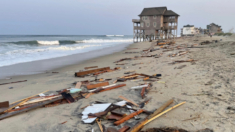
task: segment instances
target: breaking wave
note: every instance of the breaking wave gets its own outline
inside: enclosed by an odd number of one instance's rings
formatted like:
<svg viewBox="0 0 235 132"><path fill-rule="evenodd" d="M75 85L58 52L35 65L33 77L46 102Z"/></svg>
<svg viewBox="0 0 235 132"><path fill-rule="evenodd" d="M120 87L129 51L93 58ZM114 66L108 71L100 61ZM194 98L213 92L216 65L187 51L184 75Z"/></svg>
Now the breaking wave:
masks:
<svg viewBox="0 0 235 132"><path fill-rule="evenodd" d="M11 43L18 44L22 44L37 45L59 45L68 44L83 43L103 43L118 42L131 42L134 40L130 39L90 39L88 40L80 40L76 41L72 40L63 40L47 41L41 41L37 40L33 41L26 41L10 42Z"/></svg>
<svg viewBox="0 0 235 132"><path fill-rule="evenodd" d="M87 40L75 41L78 43L101 43L116 42L131 42L134 40L132 39L109 39L111 40L105 39L89 39L91 40Z"/></svg>

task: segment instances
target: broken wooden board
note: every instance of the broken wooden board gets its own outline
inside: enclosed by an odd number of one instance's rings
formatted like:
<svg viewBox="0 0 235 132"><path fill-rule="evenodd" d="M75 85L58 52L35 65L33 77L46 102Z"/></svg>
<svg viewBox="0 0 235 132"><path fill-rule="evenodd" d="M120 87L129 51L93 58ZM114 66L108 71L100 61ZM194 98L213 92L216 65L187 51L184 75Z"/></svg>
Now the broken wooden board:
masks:
<svg viewBox="0 0 235 132"><path fill-rule="evenodd" d="M155 111L155 112L144 119L131 128L132 129L128 131L131 132L139 132L140 129L142 129L146 122L147 124L148 120L162 112L166 107L173 103L174 100L172 99L168 101Z"/></svg>
<svg viewBox="0 0 235 132"><path fill-rule="evenodd" d="M102 68L91 70L84 71L80 72L76 72L75 75L75 77L82 77L86 75L98 72L108 70L110 70L110 67L106 67Z"/></svg>
<svg viewBox="0 0 235 132"><path fill-rule="evenodd" d="M132 101L122 96L120 96L118 97L126 101L131 103L136 106L139 107L139 105Z"/></svg>
<svg viewBox="0 0 235 132"><path fill-rule="evenodd" d="M0 120L13 116L18 114L32 110L37 108L42 107L45 105L52 103L59 100L63 99L63 96L59 96L58 98L53 98L55 99L45 101L34 105L30 107L20 110L8 113L7 113L0 115ZM71 94L74 98L77 97L78 94L76 93L72 94ZM16 105L18 103L17 101ZM13 103L12 105L14 105Z"/></svg>
<svg viewBox="0 0 235 132"><path fill-rule="evenodd" d="M103 82L101 83L94 84L90 85L87 85L87 89L89 90L100 87L109 85L109 82Z"/></svg>
<svg viewBox="0 0 235 132"><path fill-rule="evenodd" d="M142 109L139 110L126 116L120 120L119 120L113 123L116 125L119 125L132 118L137 115L141 114L141 113L145 111Z"/></svg>

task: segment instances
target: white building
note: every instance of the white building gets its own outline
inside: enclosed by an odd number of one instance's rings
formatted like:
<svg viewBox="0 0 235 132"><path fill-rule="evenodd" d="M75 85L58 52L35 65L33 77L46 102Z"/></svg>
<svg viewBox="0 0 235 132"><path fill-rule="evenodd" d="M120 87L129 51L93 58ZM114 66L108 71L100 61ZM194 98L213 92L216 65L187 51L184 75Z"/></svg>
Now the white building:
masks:
<svg viewBox="0 0 235 132"><path fill-rule="evenodd" d="M181 30L181 36L194 36L195 34L199 34L199 32L198 28L195 28L194 25L185 25Z"/></svg>

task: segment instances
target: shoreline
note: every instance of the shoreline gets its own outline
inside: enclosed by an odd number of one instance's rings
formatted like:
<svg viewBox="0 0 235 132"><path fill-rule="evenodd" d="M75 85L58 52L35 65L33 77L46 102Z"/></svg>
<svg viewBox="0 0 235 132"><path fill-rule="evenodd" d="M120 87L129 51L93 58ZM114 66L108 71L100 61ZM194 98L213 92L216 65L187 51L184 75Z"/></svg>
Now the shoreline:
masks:
<svg viewBox="0 0 235 132"><path fill-rule="evenodd" d="M0 77L0 81L3 80L5 80L7 78L13 78L23 76L31 75L40 74L65 68L68 66L76 65L89 60L108 55L110 55L116 52L120 52L124 50L129 46L133 44L134 43L121 43L121 44L96 50L80 53L60 57L52 58L41 60L34 61L28 62L19 63L7 66L0 67L0 73L1 73ZM79 57L81 56L85 57L83 58ZM13 73L8 73L10 71Z"/></svg>

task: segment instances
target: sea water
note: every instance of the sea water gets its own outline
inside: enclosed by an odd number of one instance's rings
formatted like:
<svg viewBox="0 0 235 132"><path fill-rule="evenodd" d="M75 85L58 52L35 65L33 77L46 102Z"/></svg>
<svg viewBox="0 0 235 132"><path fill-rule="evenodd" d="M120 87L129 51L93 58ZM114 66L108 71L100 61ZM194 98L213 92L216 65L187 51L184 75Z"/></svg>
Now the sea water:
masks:
<svg viewBox="0 0 235 132"><path fill-rule="evenodd" d="M81 53L87 52L91 52L95 50L99 50L104 48L123 45L123 44L132 43L133 37L129 35L92 35L94 36L88 35L66 35L68 36L62 35L19 35L0 35L0 67L7 66L20 63L47 59L65 56Z"/></svg>

